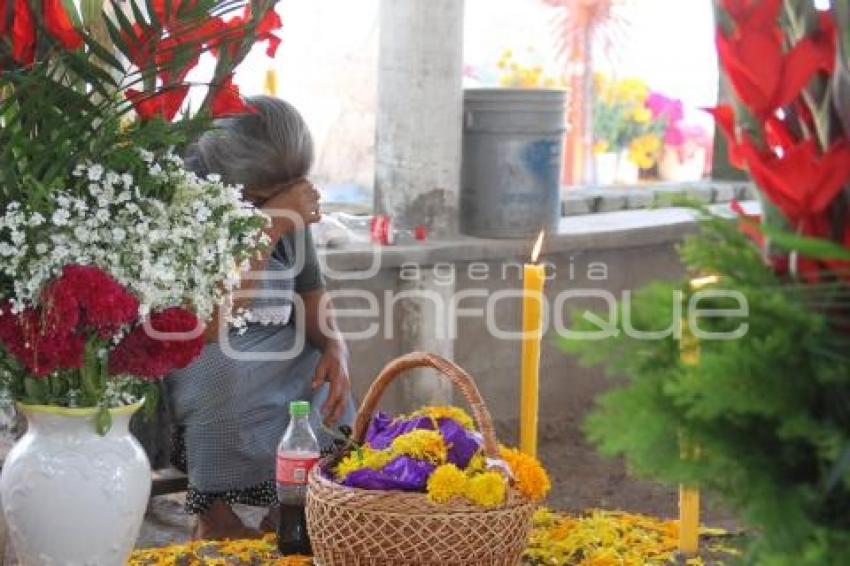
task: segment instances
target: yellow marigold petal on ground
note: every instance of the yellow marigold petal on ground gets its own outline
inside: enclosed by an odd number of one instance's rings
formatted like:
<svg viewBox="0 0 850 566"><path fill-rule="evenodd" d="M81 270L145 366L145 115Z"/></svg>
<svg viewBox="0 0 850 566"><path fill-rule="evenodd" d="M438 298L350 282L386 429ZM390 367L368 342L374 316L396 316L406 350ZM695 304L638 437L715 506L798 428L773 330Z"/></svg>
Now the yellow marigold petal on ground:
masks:
<svg viewBox="0 0 850 566"><path fill-rule="evenodd" d="M505 500L507 491L506 482L502 475L497 472L487 472L474 476L468 479L464 493L465 497L475 504L485 507L494 507L503 504Z"/></svg>
<svg viewBox="0 0 850 566"><path fill-rule="evenodd" d="M436 468L429 478L427 484L427 492L429 500L438 503L445 503L456 496L462 495L465 491L467 482L467 478L466 474L453 464L445 464Z"/></svg>
<svg viewBox="0 0 850 566"><path fill-rule="evenodd" d="M441 435L438 431L420 429L401 435L394 439L391 445L391 452L395 455L405 455L425 460L438 465L446 462L448 449Z"/></svg>

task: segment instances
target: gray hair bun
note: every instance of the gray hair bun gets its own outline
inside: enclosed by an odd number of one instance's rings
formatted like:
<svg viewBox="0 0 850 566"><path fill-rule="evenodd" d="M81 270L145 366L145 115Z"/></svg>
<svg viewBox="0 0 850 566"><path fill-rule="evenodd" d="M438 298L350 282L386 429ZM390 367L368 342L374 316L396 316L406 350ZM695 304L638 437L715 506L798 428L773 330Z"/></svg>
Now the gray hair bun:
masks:
<svg viewBox="0 0 850 566"><path fill-rule="evenodd" d="M242 185L254 191L263 191L308 176L314 162L314 147L312 137L304 119L292 105L282 100L267 95L248 98L247 102L256 112L217 120L214 129L207 132L187 150L186 166L199 175L219 174L226 183Z"/></svg>

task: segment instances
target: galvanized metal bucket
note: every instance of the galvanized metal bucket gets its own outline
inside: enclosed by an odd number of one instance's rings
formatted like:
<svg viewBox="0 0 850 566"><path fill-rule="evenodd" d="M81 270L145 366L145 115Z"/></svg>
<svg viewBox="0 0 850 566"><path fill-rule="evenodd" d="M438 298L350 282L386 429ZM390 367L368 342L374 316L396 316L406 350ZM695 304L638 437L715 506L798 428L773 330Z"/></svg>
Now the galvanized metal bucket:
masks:
<svg viewBox="0 0 850 566"><path fill-rule="evenodd" d="M525 89L470 89L465 92L464 111L463 170L461 201L460 230L467 235L495 238L526 238L537 234L541 229L555 231L560 219L560 182L565 130L566 91L560 90Z"/></svg>

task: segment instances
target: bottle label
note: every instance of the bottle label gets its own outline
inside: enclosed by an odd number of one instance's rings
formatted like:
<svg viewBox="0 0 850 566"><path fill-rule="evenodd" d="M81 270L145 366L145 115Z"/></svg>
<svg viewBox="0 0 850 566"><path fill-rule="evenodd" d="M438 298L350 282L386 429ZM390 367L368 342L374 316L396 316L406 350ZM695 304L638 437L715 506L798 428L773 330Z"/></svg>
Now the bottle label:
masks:
<svg viewBox="0 0 850 566"><path fill-rule="evenodd" d="M276 473L277 479L277 483L295 485L305 485L307 482L308 475L311 470L317 463L319 459L318 457L301 458L295 458L278 456Z"/></svg>

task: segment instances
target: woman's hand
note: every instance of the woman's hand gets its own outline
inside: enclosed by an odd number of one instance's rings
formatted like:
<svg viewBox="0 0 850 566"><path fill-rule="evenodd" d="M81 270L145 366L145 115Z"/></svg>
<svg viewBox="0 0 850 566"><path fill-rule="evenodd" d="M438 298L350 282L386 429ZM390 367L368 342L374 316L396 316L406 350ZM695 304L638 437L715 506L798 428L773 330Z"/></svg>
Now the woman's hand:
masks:
<svg viewBox="0 0 850 566"><path fill-rule="evenodd" d="M348 366L348 352L344 345L335 341L329 341L326 345L316 369L312 384L314 390L322 386L326 381L329 385L328 397L321 410L327 425L335 425L345 412L351 387Z"/></svg>
<svg viewBox="0 0 850 566"><path fill-rule="evenodd" d="M310 225L321 220L320 203L321 195L313 183L306 180L302 180L290 186L283 189L274 196L262 203L261 209L271 217L274 229L282 235ZM295 215L295 219L289 214L281 214L280 211L287 211Z"/></svg>

